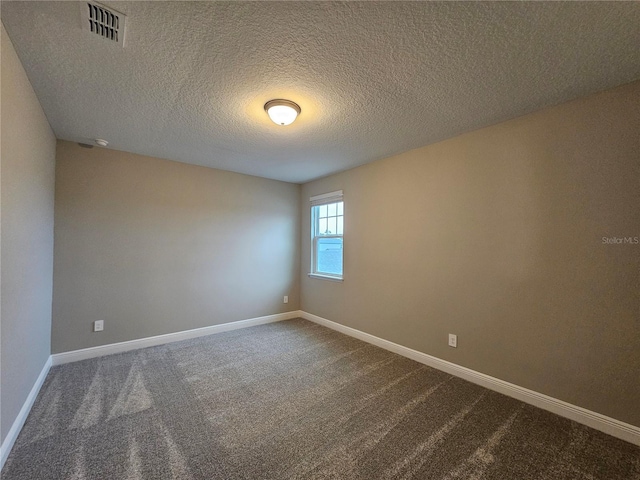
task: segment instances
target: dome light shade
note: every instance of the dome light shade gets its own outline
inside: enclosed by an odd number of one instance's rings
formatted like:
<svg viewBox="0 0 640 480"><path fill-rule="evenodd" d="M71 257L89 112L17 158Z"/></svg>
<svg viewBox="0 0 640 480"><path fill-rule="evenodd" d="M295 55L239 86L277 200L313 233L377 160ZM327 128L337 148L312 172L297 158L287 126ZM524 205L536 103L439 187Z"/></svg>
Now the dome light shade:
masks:
<svg viewBox="0 0 640 480"><path fill-rule="evenodd" d="M264 107L272 121L278 125L285 126L293 123L301 111L300 107L295 103L291 101L282 99L275 99L266 103Z"/></svg>

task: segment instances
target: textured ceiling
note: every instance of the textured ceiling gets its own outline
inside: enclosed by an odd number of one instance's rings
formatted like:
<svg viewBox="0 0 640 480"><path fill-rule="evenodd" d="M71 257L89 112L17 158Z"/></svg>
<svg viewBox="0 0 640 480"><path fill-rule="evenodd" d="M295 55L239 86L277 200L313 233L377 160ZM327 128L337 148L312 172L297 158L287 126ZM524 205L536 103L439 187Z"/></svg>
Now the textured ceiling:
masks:
<svg viewBox="0 0 640 480"><path fill-rule="evenodd" d="M495 2L337 2L103 2L128 15L126 48L117 47L81 29L77 2L2 2L2 18L57 137L82 142L105 137L111 148L293 182L302 182L424 145L558 103L640 78L640 4L636 2ZM266 101L280 97L291 99L303 107L299 119L289 127L274 126L262 108Z"/></svg>

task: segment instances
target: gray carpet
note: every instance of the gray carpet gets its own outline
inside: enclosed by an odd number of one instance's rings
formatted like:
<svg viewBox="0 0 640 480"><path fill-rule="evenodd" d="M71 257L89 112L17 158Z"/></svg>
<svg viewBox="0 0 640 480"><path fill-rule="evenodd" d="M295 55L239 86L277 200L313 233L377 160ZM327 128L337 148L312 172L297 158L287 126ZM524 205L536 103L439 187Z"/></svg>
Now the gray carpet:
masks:
<svg viewBox="0 0 640 480"><path fill-rule="evenodd" d="M640 448L310 322L297 319L79 362L52 368L2 473L2 479L368 479L640 479Z"/></svg>

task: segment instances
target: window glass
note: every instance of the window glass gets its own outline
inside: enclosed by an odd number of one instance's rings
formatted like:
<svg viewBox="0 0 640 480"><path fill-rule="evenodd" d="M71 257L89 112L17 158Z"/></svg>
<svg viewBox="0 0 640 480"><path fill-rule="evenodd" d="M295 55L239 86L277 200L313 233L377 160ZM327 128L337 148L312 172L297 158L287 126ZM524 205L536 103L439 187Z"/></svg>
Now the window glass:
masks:
<svg viewBox="0 0 640 480"><path fill-rule="evenodd" d="M337 222L336 217L331 217L328 219L327 234L337 234Z"/></svg>
<svg viewBox="0 0 640 480"><path fill-rule="evenodd" d="M319 238L317 243L318 247L317 256L317 272L327 273L337 275L341 275L343 270L342 267L343 257L342 252L343 242L342 238L333 238Z"/></svg>
<svg viewBox="0 0 640 480"><path fill-rule="evenodd" d="M322 218L320 219L319 220L319 226L318 233L321 234L326 234L327 232L327 220L326 218Z"/></svg>
<svg viewBox="0 0 640 480"><path fill-rule="evenodd" d="M312 224L312 273L316 274L342 278L343 270L343 249L344 207L342 201L336 202L313 206L311 210Z"/></svg>

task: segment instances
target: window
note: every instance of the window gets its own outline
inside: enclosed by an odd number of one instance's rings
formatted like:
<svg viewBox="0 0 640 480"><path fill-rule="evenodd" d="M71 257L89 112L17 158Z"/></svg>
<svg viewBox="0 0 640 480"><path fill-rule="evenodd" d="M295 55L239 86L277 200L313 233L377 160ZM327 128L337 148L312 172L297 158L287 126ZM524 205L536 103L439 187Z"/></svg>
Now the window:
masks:
<svg viewBox="0 0 640 480"><path fill-rule="evenodd" d="M343 242L344 208L342 191L330 193L311 197L311 228L312 252L310 276L314 276L341 280L343 276Z"/></svg>

